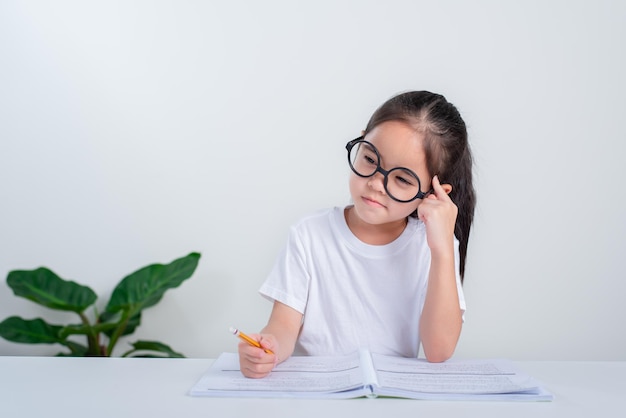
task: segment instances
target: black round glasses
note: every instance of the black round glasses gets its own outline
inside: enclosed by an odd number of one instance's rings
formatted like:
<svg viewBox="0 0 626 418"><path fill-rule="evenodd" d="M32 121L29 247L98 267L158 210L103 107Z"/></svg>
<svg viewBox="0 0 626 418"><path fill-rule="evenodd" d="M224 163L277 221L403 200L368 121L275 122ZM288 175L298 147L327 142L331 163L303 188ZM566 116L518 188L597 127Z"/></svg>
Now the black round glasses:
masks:
<svg viewBox="0 0 626 418"><path fill-rule="evenodd" d="M388 196L397 202L406 203L413 201L416 199L422 199L433 191L421 192L421 181L415 172L407 168L402 167L398 167L387 170L383 169L380 164L381 157L379 152L373 144L367 141L361 136L347 143L346 148L348 152L348 159L350 167L355 174L363 178L372 177L378 172L383 175L383 186Z"/></svg>

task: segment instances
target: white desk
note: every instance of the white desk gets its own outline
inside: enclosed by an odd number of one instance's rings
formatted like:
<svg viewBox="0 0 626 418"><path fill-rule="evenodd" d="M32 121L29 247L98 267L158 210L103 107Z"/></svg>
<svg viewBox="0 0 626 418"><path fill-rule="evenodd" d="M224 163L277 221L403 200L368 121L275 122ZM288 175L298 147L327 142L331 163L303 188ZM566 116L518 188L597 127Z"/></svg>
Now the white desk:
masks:
<svg viewBox="0 0 626 418"><path fill-rule="evenodd" d="M217 417L288 417L293 418L370 417L387 418L404 417L515 417L623 417L626 397L626 362L517 362L520 368L543 383L556 397L553 402L526 403L516 402L444 402L395 399L314 400L282 399L255 399L247 398L231 399L190 397L185 394L213 361L209 359L137 359L101 358L13 357L0 357L0 416L4 418L31 417L69 418L78 417L92 418L101 417L115 418L124 417Z"/></svg>

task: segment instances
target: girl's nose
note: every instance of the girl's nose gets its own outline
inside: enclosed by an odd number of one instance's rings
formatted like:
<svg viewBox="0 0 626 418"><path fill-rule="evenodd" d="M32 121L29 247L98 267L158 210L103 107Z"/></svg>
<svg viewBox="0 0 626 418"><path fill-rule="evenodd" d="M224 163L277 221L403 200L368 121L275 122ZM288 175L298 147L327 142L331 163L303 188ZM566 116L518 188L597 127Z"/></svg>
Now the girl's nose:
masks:
<svg viewBox="0 0 626 418"><path fill-rule="evenodd" d="M374 190L383 194L384 196L386 193L386 191L384 187L384 176L380 173L375 173L373 176L368 179L368 181L367 185Z"/></svg>

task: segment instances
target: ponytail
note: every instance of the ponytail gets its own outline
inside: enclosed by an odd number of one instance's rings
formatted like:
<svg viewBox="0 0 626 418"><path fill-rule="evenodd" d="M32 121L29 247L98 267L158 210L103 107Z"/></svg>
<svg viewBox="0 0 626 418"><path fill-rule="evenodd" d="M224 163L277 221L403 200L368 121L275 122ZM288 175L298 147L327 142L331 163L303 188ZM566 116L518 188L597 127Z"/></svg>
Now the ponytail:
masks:
<svg viewBox="0 0 626 418"><path fill-rule="evenodd" d="M474 216L476 200L472 179L472 163L473 159L468 145L451 171L445 174L443 182L451 184L453 186L449 196L458 208L458 212L455 227L455 235L459 242L460 264L460 271L461 281L463 282L465 270L468 243Z"/></svg>

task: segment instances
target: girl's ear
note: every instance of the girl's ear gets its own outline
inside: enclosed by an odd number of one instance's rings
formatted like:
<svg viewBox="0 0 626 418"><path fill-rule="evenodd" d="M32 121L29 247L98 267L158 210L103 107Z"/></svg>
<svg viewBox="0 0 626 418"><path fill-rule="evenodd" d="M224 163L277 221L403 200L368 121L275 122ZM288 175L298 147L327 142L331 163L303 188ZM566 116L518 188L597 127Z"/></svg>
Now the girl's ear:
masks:
<svg viewBox="0 0 626 418"><path fill-rule="evenodd" d="M362 130L361 132L361 136L364 136L365 134L365 130Z"/></svg>

